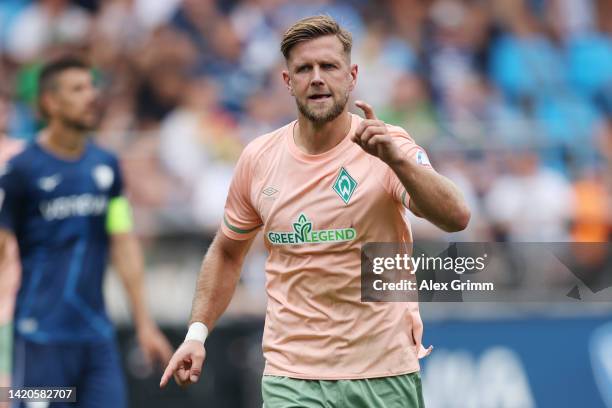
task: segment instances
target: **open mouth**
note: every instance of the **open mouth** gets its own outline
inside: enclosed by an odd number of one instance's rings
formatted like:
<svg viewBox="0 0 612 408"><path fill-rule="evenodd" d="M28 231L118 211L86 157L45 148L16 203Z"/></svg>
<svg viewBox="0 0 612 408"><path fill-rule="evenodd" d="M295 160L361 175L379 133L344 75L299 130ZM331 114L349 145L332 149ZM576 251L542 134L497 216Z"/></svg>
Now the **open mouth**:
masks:
<svg viewBox="0 0 612 408"><path fill-rule="evenodd" d="M326 100L326 99L331 97L331 94L315 94L308 97L311 100Z"/></svg>

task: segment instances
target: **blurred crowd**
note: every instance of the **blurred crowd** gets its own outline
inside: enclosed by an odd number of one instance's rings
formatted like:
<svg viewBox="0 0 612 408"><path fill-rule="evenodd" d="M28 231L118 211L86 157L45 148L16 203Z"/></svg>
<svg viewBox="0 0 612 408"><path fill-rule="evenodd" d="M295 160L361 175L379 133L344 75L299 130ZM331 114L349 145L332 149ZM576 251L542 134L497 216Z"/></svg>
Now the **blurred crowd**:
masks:
<svg viewBox="0 0 612 408"><path fill-rule="evenodd" d="M92 64L101 92L101 121L96 137L100 144L119 152L141 235L155 237L163 234L214 232L219 222L233 166L245 143L296 118L296 108L280 78L284 63L278 47L283 31L298 18L321 13L330 14L354 34L353 61L360 65L356 96L371 103L382 120L404 127L429 152L435 167L459 184L472 206L473 218L469 229L453 239L540 241L608 241L612 234L612 2L608 0L216 0L1 0L0 5L0 131L22 139L32 139L41 125L36 109L37 75L43 61L67 53L81 55ZM438 233L424 222L414 221L417 237L434 237Z"/></svg>

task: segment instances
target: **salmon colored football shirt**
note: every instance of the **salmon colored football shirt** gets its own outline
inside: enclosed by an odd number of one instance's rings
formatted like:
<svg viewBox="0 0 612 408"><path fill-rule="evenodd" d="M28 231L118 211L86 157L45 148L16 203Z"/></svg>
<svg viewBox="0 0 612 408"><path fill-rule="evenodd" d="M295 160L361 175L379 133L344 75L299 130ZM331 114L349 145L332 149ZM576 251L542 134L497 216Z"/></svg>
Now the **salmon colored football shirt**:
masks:
<svg viewBox="0 0 612 408"><path fill-rule="evenodd" d="M398 178L384 162L364 151L350 139L362 119L353 114L350 132L337 146L321 154L309 156L294 144L293 131L296 121L256 139L245 148L237 164L226 204L222 232L233 240L250 239L262 228L269 255L266 264L266 288L268 300L263 340L263 351L266 362L264 374L306 379L326 380L371 378L404 374L419 371L418 358L428 354L421 344L423 327L417 303L386 302L382 303L361 302L361 246L369 242L412 242L411 229L404 213L410 199ZM388 125L389 131L402 151L424 166L430 166L426 154L402 128Z"/></svg>

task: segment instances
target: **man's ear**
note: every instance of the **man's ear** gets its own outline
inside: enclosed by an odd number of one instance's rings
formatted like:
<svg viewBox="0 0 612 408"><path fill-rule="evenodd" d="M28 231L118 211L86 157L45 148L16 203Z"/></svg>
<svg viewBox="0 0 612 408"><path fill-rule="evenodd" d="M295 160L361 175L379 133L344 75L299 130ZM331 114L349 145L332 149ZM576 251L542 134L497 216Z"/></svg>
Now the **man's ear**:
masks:
<svg viewBox="0 0 612 408"><path fill-rule="evenodd" d="M296 96L294 94L293 88L291 83L291 79L288 72L289 71L283 70L282 74L284 83L292 96Z"/></svg>
<svg viewBox="0 0 612 408"><path fill-rule="evenodd" d="M39 105L39 109L43 117L50 117L56 108L56 102L52 95L48 92L44 92L40 97Z"/></svg>
<svg viewBox="0 0 612 408"><path fill-rule="evenodd" d="M358 73L358 65L356 64L352 64L351 67L350 72L349 74L351 78L351 82L349 88L350 91L353 91L356 85Z"/></svg>

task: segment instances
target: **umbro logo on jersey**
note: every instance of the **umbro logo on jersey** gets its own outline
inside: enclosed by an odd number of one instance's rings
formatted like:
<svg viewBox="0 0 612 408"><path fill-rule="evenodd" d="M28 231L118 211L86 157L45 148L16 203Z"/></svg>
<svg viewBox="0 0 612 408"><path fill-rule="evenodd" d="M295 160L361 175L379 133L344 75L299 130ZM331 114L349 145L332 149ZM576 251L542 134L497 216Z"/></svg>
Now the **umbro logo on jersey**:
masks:
<svg viewBox="0 0 612 408"><path fill-rule="evenodd" d="M61 182L62 178L60 174L56 174L51 176L41 178L38 182L38 186L44 191L46 192L50 192L54 190Z"/></svg>
<svg viewBox="0 0 612 408"><path fill-rule="evenodd" d="M271 197L275 195L280 191L276 189L275 188L270 186L270 187L265 188L262 192L262 194L266 196Z"/></svg>
<svg viewBox="0 0 612 408"><path fill-rule="evenodd" d="M94 168L92 175L97 186L100 190L107 190L112 184L114 180L114 172L109 166L105 165L99 165Z"/></svg>
<svg viewBox="0 0 612 408"><path fill-rule="evenodd" d="M344 167L341 167L340 171L333 185L333 189L339 196L343 200L345 204L348 204L358 184L350 175Z"/></svg>

